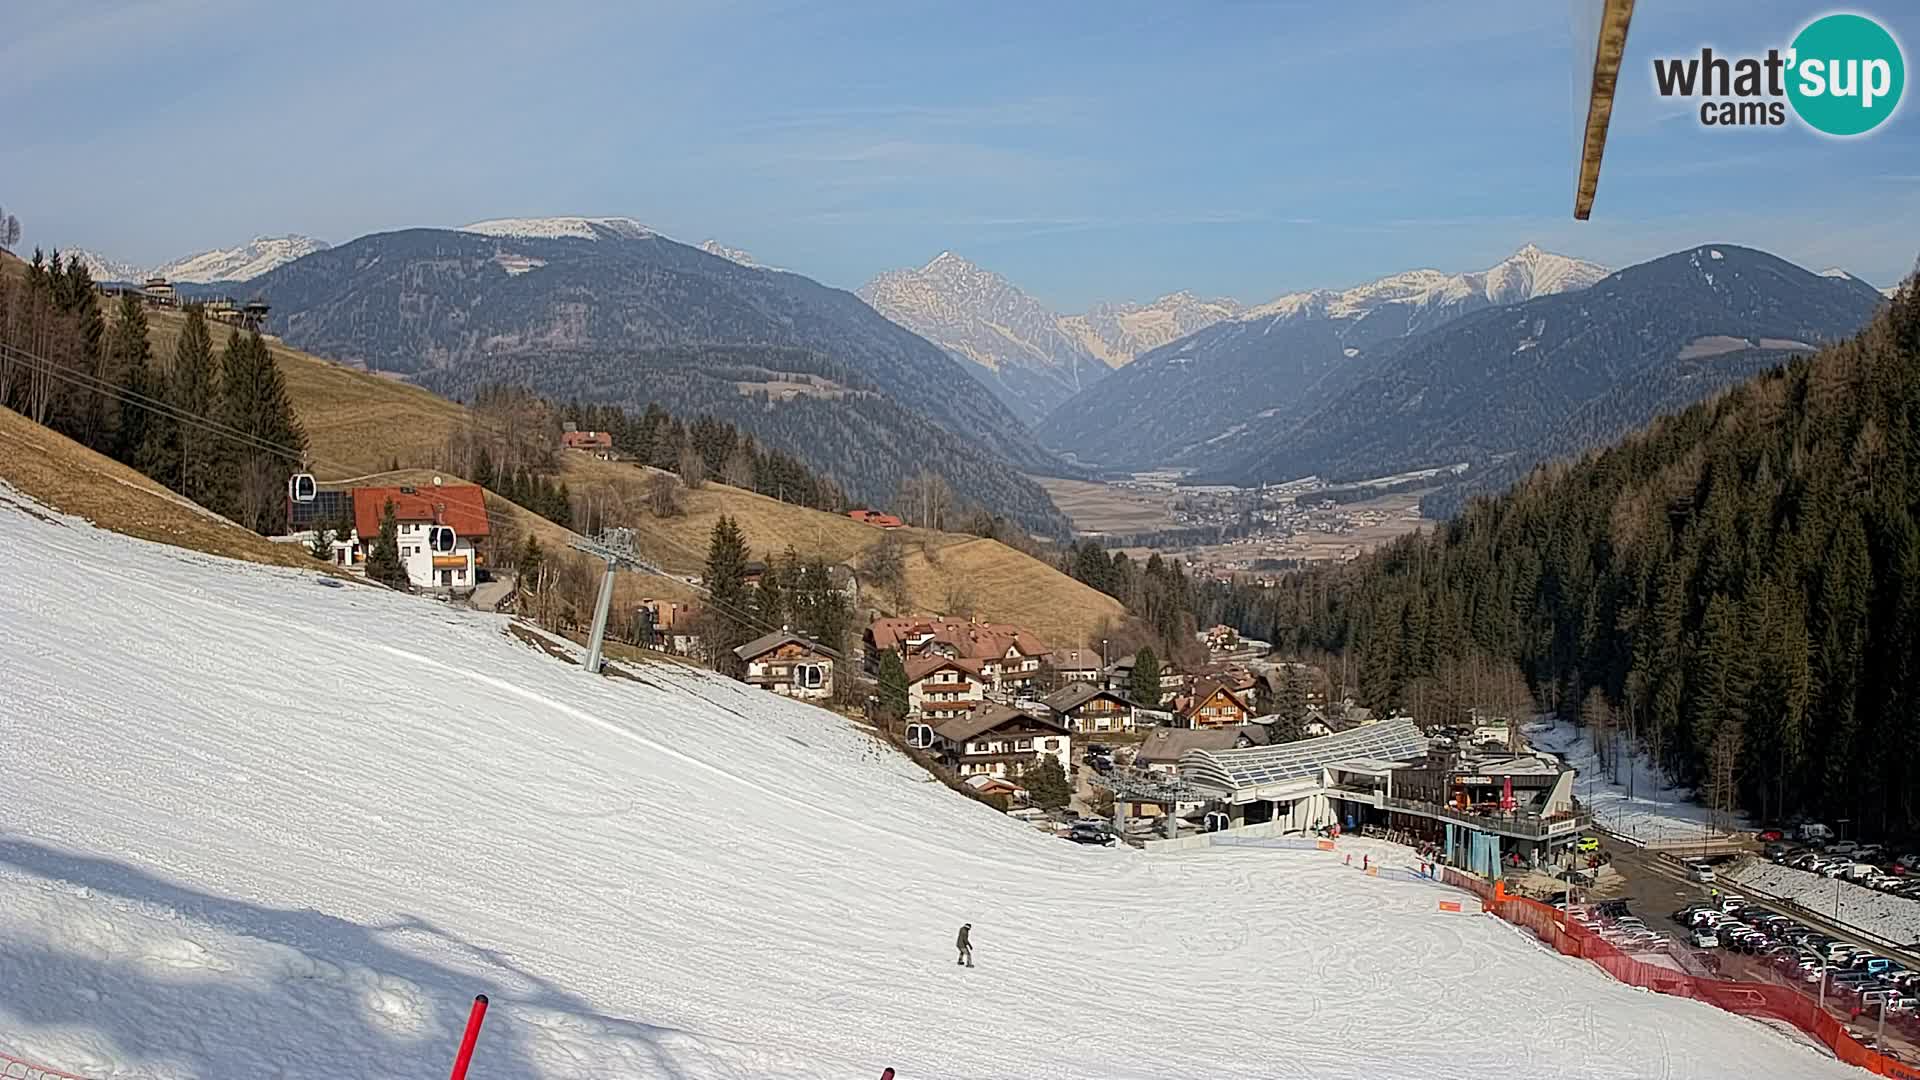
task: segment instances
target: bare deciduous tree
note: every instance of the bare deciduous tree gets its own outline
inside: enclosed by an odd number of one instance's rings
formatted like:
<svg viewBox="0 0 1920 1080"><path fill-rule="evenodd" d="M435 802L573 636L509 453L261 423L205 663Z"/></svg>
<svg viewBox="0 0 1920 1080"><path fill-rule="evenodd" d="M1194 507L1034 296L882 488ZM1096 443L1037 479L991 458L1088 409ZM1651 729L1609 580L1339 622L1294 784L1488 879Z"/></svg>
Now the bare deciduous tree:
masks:
<svg viewBox="0 0 1920 1080"><path fill-rule="evenodd" d="M673 475L665 472L658 472L651 477L648 489L648 506L655 517L664 519L680 516L685 513L680 491L680 485Z"/></svg>
<svg viewBox="0 0 1920 1080"><path fill-rule="evenodd" d="M706 478L706 464L700 454L690 446L681 447L678 458L677 470L685 486L690 490L697 490L704 486Z"/></svg>

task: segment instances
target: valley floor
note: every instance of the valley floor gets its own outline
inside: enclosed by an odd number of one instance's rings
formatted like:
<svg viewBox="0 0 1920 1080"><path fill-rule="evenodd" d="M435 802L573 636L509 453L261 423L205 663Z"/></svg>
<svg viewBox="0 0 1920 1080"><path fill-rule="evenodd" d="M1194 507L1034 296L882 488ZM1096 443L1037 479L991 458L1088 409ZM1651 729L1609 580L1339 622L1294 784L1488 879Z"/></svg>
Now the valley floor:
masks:
<svg viewBox="0 0 1920 1080"><path fill-rule="evenodd" d="M1366 1078L1477 1074L1582 1078L1853 1077L1853 1070L1710 1006L1627 989L1588 964L1553 955L1493 917L1437 914L1435 885L1364 877L1324 853L1227 848L1170 856L1067 845L959 797L841 718L679 666L640 667L640 682L592 678L507 636L502 619L366 588L325 588L312 573L239 564L21 512L26 498L0 486L0 753L0 1051L97 1078L428 1076L445 1071L473 994L493 998L473 1077L869 1078L892 1065L901 1078ZM954 966L953 936L971 920L979 967Z"/></svg>

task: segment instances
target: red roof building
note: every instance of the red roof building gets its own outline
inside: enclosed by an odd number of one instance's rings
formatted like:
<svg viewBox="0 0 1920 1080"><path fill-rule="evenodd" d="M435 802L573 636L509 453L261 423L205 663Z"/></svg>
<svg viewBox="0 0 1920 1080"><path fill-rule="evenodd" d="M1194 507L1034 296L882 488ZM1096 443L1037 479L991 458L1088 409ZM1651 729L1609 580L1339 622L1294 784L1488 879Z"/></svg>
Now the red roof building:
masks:
<svg viewBox="0 0 1920 1080"><path fill-rule="evenodd" d="M386 503L393 502L396 521L402 524L439 524L452 526L459 537L478 539L490 535L483 488L472 484L454 484L417 488L412 486L364 487L352 490L356 532L369 540L377 536Z"/></svg>
<svg viewBox="0 0 1920 1080"><path fill-rule="evenodd" d="M567 431L562 433L562 444L565 449L587 452L610 452L614 446L610 432L584 431Z"/></svg>
<svg viewBox="0 0 1920 1080"><path fill-rule="evenodd" d="M902 519L897 516L869 509L855 509L847 512L847 516L856 521L883 529L895 529L903 527L904 523Z"/></svg>

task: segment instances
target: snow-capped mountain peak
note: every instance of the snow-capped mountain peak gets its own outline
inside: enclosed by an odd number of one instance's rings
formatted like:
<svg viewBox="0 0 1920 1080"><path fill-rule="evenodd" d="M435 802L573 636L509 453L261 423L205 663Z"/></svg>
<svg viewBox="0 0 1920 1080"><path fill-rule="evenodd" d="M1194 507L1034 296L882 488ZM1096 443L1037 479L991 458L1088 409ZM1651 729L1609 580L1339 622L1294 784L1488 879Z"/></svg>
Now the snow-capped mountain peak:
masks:
<svg viewBox="0 0 1920 1080"><path fill-rule="evenodd" d="M329 248L326 242L309 237L291 234L277 237L263 236L234 248L208 250L150 267L112 259L86 249L71 249L65 255L79 258L96 281L138 282L155 275L177 283L204 284L222 281L247 281L306 255Z"/></svg>
<svg viewBox="0 0 1920 1080"><path fill-rule="evenodd" d="M548 239L571 238L597 240L606 237L621 239L646 239L658 234L638 221L628 217L598 217L558 216L541 218L503 218L476 222L460 227L458 231L501 237L525 239Z"/></svg>
<svg viewBox="0 0 1920 1080"><path fill-rule="evenodd" d="M325 250L330 246L325 242L309 237L292 234L278 237L262 236L235 248L210 250L167 263L155 269L154 273L175 282L204 284L219 281L243 281L258 277L280 266L317 251Z"/></svg>
<svg viewBox="0 0 1920 1080"><path fill-rule="evenodd" d="M87 249L73 248L59 253L68 260L77 260L84 265L95 282L139 282L147 276L147 271L134 264L115 260L96 252Z"/></svg>
<svg viewBox="0 0 1920 1080"><path fill-rule="evenodd" d="M707 253L730 261L745 267L759 268L760 264L745 250L727 246L714 239L709 239L698 245L699 249Z"/></svg>
<svg viewBox="0 0 1920 1080"><path fill-rule="evenodd" d="M1405 304L1416 310L1463 305L1501 305L1588 287L1610 273L1604 266L1546 251L1530 243L1487 270L1451 274L1429 268L1405 271L1342 290L1314 290L1287 294L1242 312L1241 321L1322 317L1338 319L1357 319L1389 305Z"/></svg>

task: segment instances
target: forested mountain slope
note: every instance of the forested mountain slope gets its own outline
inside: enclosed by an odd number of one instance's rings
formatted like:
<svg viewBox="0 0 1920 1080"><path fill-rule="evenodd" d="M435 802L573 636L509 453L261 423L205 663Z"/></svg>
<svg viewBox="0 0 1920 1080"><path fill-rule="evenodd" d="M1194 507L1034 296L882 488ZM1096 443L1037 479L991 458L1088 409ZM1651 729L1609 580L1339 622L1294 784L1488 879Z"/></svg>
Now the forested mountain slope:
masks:
<svg viewBox="0 0 1920 1080"><path fill-rule="evenodd" d="M1040 488L1017 472L1058 473L1063 465L950 355L881 316L856 297L794 274L748 267L638 228L585 222L574 234L543 235L420 229L368 236L290 263L254 280L254 289L273 304L272 326L291 344L321 355L408 374L443 390L479 384L519 370L536 392L591 402L673 403L676 411L691 411L683 390L701 384L714 412L830 474L857 498L890 498L902 477L925 467L945 474L961 496L1043 532L1064 533L1065 521Z"/></svg>
<svg viewBox="0 0 1920 1080"><path fill-rule="evenodd" d="M1737 803L1767 819L1805 809L1851 818L1871 829L1904 830L1920 825L1920 657L1920 292L1910 283L1863 332L1672 416L1577 464L1540 468L1505 496L1476 502L1436 533L1410 538L1345 568L1293 577L1271 591L1231 593L1218 612L1259 635L1293 646L1353 650L1367 695L1376 705L1393 705L1478 657L1516 658L1555 708L1636 733L1657 761L1720 805Z"/></svg>
<svg viewBox="0 0 1920 1080"><path fill-rule="evenodd" d="M1871 286L1852 278L1820 276L1762 251L1722 243L1685 250L1620 271L1587 288L1483 311L1416 339L1327 403L1286 430L1260 434L1264 447L1221 475L1237 482L1274 481L1312 474L1354 480L1465 461L1478 467L1517 458L1515 478L1550 452L1602 444L1650 420L1659 408L1681 407L1799 353L1849 335L1864 325L1884 300Z"/></svg>

